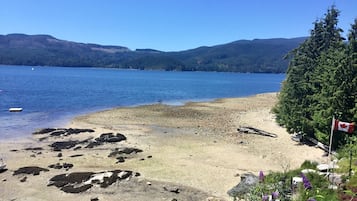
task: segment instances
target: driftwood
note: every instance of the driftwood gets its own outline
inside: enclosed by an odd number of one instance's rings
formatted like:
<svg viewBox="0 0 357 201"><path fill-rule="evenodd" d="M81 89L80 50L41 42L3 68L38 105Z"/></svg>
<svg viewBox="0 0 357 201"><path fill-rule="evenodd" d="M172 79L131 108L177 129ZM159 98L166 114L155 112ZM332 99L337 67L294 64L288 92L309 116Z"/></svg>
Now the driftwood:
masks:
<svg viewBox="0 0 357 201"><path fill-rule="evenodd" d="M277 138L278 136L276 134L264 131L256 128L250 127L240 127L236 130L238 130L238 132L250 134L254 134L259 135L270 137Z"/></svg>

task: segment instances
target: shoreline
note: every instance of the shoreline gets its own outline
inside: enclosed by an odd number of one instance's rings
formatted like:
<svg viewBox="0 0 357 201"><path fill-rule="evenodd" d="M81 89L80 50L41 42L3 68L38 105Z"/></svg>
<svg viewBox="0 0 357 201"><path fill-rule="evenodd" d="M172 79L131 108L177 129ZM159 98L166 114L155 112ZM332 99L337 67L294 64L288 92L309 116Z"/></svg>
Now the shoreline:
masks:
<svg viewBox="0 0 357 201"><path fill-rule="evenodd" d="M22 195L7 188L9 186L24 190L23 194L35 200L46 200L51 195L65 196L69 200L78 200L78 195L65 193L53 187L46 187L49 178L56 174L77 171L100 171L117 169L134 171L140 173L138 181L132 178L134 189L149 188L154 188L156 185L149 185L157 182L161 185L174 185L181 189L182 193L178 194L167 193L174 198L187 199L194 191L202 196L197 200L207 200L207 197L214 197L218 200L230 200L226 192L240 181L239 175L248 172L257 173L261 170L265 172L282 171L299 167L304 160L324 161L323 151L314 147L298 144L290 139L290 135L275 123L274 116L270 111L276 100L276 93L265 93L246 97L217 99L209 102L188 102L183 105L176 106L159 104L115 108L75 117L66 127L75 128L92 129L96 132L60 137L51 137L39 142L39 136L34 136L30 139L13 142L5 142L1 141L0 156L6 159L9 170L0 174L0 181L3 181L4 190L0 190L0 196L8 199L17 198L21 199ZM47 144L61 140L83 140L93 136L92 140L104 133L120 133L126 136L126 141L113 144L109 143L97 148L90 149L82 148L77 150L71 149L61 151L64 157L57 157L58 152L53 152ZM79 194L87 200L97 194L100 200L109 200L114 196L130 201L132 196L141 201L148 197L152 200L159 200L160 196L167 195L162 192L162 188L140 197L143 192L120 193L120 184L105 190L93 190ZM11 175L18 167L35 165L45 168L50 164L64 161L75 165L67 172L63 170L54 170L35 176L28 176L28 181L21 183L18 178ZM142 150L142 152L125 156L125 162L116 163L115 159L108 157L109 151L123 147L129 147ZM277 134L278 138L271 138L262 136L237 133L238 126L250 126ZM39 146L43 148L40 155L37 151L24 151L25 148ZM83 157L71 158L73 154L83 154ZM18 152L10 152L16 148ZM29 185L37 186L29 189ZM114 193L109 195L107 191Z"/></svg>

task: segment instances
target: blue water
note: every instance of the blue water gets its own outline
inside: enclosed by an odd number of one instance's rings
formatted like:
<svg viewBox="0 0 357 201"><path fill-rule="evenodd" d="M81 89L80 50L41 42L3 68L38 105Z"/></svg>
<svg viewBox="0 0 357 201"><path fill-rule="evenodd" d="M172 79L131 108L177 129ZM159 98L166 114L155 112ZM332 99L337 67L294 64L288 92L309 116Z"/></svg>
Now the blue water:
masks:
<svg viewBox="0 0 357 201"><path fill-rule="evenodd" d="M261 93L279 91L281 83L285 76L284 74L251 74L204 72L178 72L124 70L96 68L34 67L22 66L0 66L0 139L22 136L29 136L35 129L47 127L57 127L65 125L72 118L77 115L115 107L139 105L161 102L175 105L190 101L212 100L217 98L246 96ZM22 107L24 112L16 113L11 113L7 110L12 107Z"/></svg>

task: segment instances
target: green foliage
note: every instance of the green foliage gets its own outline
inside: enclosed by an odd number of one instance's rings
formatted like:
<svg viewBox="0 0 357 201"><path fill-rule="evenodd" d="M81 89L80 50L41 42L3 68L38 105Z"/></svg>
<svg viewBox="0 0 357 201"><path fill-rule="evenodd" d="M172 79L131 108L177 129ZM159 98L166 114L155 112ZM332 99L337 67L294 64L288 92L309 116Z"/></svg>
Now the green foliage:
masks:
<svg viewBox="0 0 357 201"><path fill-rule="evenodd" d="M317 139L325 144L329 144L329 138L333 115L334 117L342 121L352 122L357 120L357 45L356 41L357 25L357 20L350 31L347 44L341 36L342 30L337 26L338 22L339 11L333 6L327 12L324 18L314 23L314 27L309 38L302 44L290 53L291 59L288 69L286 79L283 84L279 96L279 100L273 111L276 113L278 123L286 127L289 133L302 133L306 135ZM346 141L345 135L340 132L336 132L333 141L333 147L338 147L344 145Z"/></svg>
<svg viewBox="0 0 357 201"><path fill-rule="evenodd" d="M337 192L328 188L329 184L325 176L314 173L309 173L305 175L308 181L311 185L311 188L307 189L305 188L304 183L300 183L295 187L291 185L292 178L297 176L301 176L302 167L316 168L316 163L305 161L301 166L301 168L293 170L283 173L274 172L266 175L265 180L256 185L249 193L245 195L244 199L248 201L261 201L263 195L270 195L274 192L279 192L279 197L277 198L281 201L288 201L292 200L299 201L306 201L310 198L313 198L318 201L337 201L338 197Z"/></svg>

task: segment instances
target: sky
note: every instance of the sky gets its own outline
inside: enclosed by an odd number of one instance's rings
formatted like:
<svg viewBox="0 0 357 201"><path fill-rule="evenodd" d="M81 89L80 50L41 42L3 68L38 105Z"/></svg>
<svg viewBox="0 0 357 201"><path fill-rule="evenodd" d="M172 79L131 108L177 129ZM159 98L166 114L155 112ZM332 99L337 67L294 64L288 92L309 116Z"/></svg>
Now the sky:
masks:
<svg viewBox="0 0 357 201"><path fill-rule="evenodd" d="M0 0L0 34L20 33L29 34L46 34L51 35L59 39L77 42L124 46L132 50L143 48L149 48L164 51L178 51L196 48L202 46L212 46L231 42L243 39L289 38L305 36L309 35L315 21L323 18L328 9L333 5L342 12L339 17L339 27L346 31L342 34L345 36L357 15L357 0L352 0Z"/></svg>

